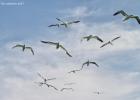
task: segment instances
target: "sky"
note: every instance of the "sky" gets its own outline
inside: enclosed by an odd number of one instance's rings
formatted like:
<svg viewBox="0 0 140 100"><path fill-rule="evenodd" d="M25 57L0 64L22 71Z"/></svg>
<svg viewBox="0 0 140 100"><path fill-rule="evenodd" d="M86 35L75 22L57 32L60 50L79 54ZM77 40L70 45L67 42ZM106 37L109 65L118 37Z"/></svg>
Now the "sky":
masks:
<svg viewBox="0 0 140 100"><path fill-rule="evenodd" d="M133 19L123 22L123 16L119 15L117 16L113 16L114 13L119 10L123 10L130 14L140 16L140 0L58 0L0 0L0 37L0 60L0 100L5 100L73 100L140 100L140 79L139 81L140 73L140 45L139 47L140 39L140 25ZM43 80L36 74L39 73L43 76L50 78L55 78L57 79L49 82L60 90L64 87L67 88L73 88L75 91L56 91L52 88L45 86L40 87L34 82L39 82ZM81 38L88 35L96 35L102 38L106 42L118 36L122 37L115 41L112 46L110 45L103 48L99 47L103 44L93 39L89 42L85 41L81 42ZM41 43L40 40L58 42L63 45L71 53L73 57L69 57L61 50L56 50L55 47ZM63 27L48 27L49 25L58 23L57 18L67 21L80 20L80 23L71 25L67 28ZM86 60L94 61L98 63L100 67L98 69L95 65L85 66L83 70L74 74L68 74L69 71L80 68ZM17 44L24 44L33 48L35 55L33 56L30 51L23 51L19 48L11 49ZM76 83L72 85L64 85L67 83ZM95 92L101 92L101 94L95 94ZM6 5L9 3L13 3L13 5Z"/></svg>

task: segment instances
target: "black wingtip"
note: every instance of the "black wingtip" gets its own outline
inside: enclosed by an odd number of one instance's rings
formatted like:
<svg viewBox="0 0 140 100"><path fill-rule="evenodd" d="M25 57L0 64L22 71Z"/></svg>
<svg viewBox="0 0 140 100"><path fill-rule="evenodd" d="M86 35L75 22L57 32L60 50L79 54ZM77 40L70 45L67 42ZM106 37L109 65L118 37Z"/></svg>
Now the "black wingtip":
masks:
<svg viewBox="0 0 140 100"><path fill-rule="evenodd" d="M116 16L118 14L114 13L113 16Z"/></svg>
<svg viewBox="0 0 140 100"><path fill-rule="evenodd" d="M81 21L76 21L76 23L79 23Z"/></svg>
<svg viewBox="0 0 140 100"><path fill-rule="evenodd" d="M44 43L46 42L41 40L40 42Z"/></svg>
<svg viewBox="0 0 140 100"><path fill-rule="evenodd" d="M70 57L72 57L72 55L70 55L67 51L66 54Z"/></svg>
<svg viewBox="0 0 140 100"><path fill-rule="evenodd" d="M112 15L115 16L118 14L118 13L117 12Z"/></svg>
<svg viewBox="0 0 140 100"><path fill-rule="evenodd" d="M103 43L104 42L101 38L99 41Z"/></svg>
<svg viewBox="0 0 140 100"><path fill-rule="evenodd" d="M118 13L122 10L116 12L112 15L115 16L118 14L120 14Z"/></svg>
<svg viewBox="0 0 140 100"><path fill-rule="evenodd" d="M100 46L101 49L103 46Z"/></svg>

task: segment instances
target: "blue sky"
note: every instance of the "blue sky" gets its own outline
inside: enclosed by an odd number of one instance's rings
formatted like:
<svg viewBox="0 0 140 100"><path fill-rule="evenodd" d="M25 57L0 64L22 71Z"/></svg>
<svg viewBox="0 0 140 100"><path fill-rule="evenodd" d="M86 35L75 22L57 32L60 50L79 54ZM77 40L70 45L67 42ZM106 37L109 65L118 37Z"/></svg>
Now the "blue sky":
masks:
<svg viewBox="0 0 140 100"><path fill-rule="evenodd" d="M1 50L0 59L0 76L1 80L0 85L0 96L1 100L47 100L72 100L94 100L92 99L101 100L140 100L140 95L139 97L140 89L140 80L139 82L140 72L139 63L140 57L140 33L139 24L134 20L130 20L122 23L123 17L120 15L114 17L113 13L119 10L123 10L128 13L140 16L140 1L138 0L106 0L58 0L35 0L0 0L0 4L3 2L7 3L10 2L23 2L23 5L0 5L0 10L1 14L0 19L0 35L1 33L0 42ZM51 83L60 88L64 87L64 84L68 82L76 82L75 86L71 86L76 90L73 92L67 91L63 93L54 91L53 89L45 87L39 87L33 82L42 81L37 75L39 71L42 75L50 77L56 77L57 79ZM101 44L96 41L84 42L80 42L81 37L85 36L90 34L95 35L102 37L104 41L110 40L116 36L122 36L119 40L115 42L113 46L108 46L104 48L100 49ZM64 52L60 50L56 50L53 47L40 43L40 40L48 40L62 43L70 52L74 56L71 58L67 57ZM48 25L57 23L56 17L60 18L64 20L80 20L81 22L77 24L71 26L67 28L62 27L58 28L57 27L49 28L48 29ZM79 68L83 63L89 59L98 62L101 68L97 68L91 65L82 71L76 74L67 74L68 71ZM12 45L13 46L17 44L25 44L28 46L32 46L35 52L35 56L33 56L27 51L23 52L19 49L11 49ZM93 91L100 91L104 93L100 95L93 94Z"/></svg>
<svg viewBox="0 0 140 100"><path fill-rule="evenodd" d="M48 1L49 0L34 1L30 0L19 1L17 0L17 2L24 2L24 6L0 6L1 18L1 30L3 34L5 35L3 32L7 33L8 34L8 38L15 39L13 40L18 39L16 40L23 39L29 37L33 37L33 36L37 37L38 35L43 34L42 30L49 24L56 21L53 20L57 17L62 17L66 14L60 13L58 13L62 10L73 8L75 8L78 6L88 7L88 10L96 10L102 13L103 13L104 16L94 15L89 16L86 18L80 19L88 22L92 21L95 22L106 22L114 20L114 18L112 15L113 12L119 9L123 9L126 10L131 13L132 12L135 14L140 14L136 9L140 8L139 7L139 1L133 1L127 0L129 3L126 3L126 1L122 1L120 0L115 2L112 0L107 1L109 2L105 2L101 0L87 0L89 1L83 0L78 1L70 0L72 1L68 0L62 1L64 0L59 0L59 2L54 0ZM8 2L10 0L5 0L5 2ZM9 37L9 34L11 34L11 37ZM127 5L130 3L131 5ZM14 36L16 33L16 37ZM0 1L3 2L2 0ZM104 10L106 11L101 11ZM6 30L8 29L9 31Z"/></svg>

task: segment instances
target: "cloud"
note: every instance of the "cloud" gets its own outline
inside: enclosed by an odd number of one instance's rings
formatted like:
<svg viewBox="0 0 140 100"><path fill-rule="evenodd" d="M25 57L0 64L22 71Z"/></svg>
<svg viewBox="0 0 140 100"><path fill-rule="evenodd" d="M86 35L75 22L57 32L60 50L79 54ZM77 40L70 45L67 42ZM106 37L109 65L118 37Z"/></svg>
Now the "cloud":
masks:
<svg viewBox="0 0 140 100"><path fill-rule="evenodd" d="M78 6L80 7L70 8L63 10L59 11L59 12L64 14L70 17L82 18L85 17L91 16L97 11L93 10L95 11L89 9L88 7L84 6Z"/></svg>
<svg viewBox="0 0 140 100"><path fill-rule="evenodd" d="M134 29L126 23L120 24L115 22L97 23L93 23L92 21L86 22L81 22L75 25L70 26L69 29L63 29L62 34L57 30L52 31L56 34L50 36L44 32L44 36L40 36L36 39L27 40L10 42L0 48L1 52L0 59L1 57L0 66L0 77L2 82L0 84L1 91L4 91L4 93L0 92L3 96L2 100L47 100L45 99L52 100L65 100L65 99L69 100L73 99L74 100L94 100L92 99L101 100L121 100L127 96L125 95L130 95L136 92L140 89L139 82L139 72L127 70L131 67L133 70L134 66L131 64L127 66L124 64L130 61L135 60L139 61L140 56L136 51L140 49L139 42L140 44L140 29ZM42 80L37 76L37 72L39 72L45 76L50 77L56 77L57 79L51 83L60 89L64 87L64 83L69 82L77 82L73 87L75 92L68 91L64 92L57 92L51 88L43 87L39 87L34 83ZM83 6L78 6L78 7L67 9L61 12L68 16L77 17L86 17L93 16L96 12L97 16L101 14L102 10L92 10L87 7ZM92 40L88 42L84 41L82 42L80 41L83 36L90 35L88 34L96 35L100 36L106 42L117 36L121 36L121 38L113 43L113 46L108 46L104 48L100 49L100 47L102 44L95 40ZM47 45L40 43L40 39L58 41L64 45L73 56L72 59L68 57L63 50L56 50L55 47ZM97 68L93 65L87 67L82 71L78 73L74 74L68 74L67 72L71 70L80 68L83 62L87 61L88 59L96 61L100 66L100 68ZM10 48L17 43L24 43L28 45L32 46L35 51L35 57L28 51L23 52L19 49L12 49ZM100 91L104 93L98 96L93 93L95 91ZM126 69L122 71L122 66L125 66ZM139 62L133 64L137 67ZM120 55L125 53L125 57ZM126 58L130 60L121 60ZM121 68L118 70L114 67Z"/></svg>
<svg viewBox="0 0 140 100"><path fill-rule="evenodd" d="M62 100L68 98L68 100L74 99L75 100L79 99L81 100L85 100L86 97L89 100L96 99L100 100L104 98L106 100L112 100L119 97L122 98L123 96L124 95L132 93L140 88L138 84L131 83L131 81L126 80L122 80L124 79L117 76L119 75L112 75L105 73L101 73L97 71L92 70L90 71L86 71L79 73L76 75L69 75L66 77L68 81L74 80L76 83L76 85L72 86L70 86L74 88L74 92L69 91L63 92L56 91L51 88L47 88L46 86L40 87L37 86L39 85L34 84L34 80L28 80L23 79L15 77L11 78L6 78L5 81L6 84L5 85L9 91L9 92L5 98L4 100L9 100L9 98L12 100L34 100L43 99L41 100L49 99L53 100L62 99ZM52 84L56 86L57 88L61 89L63 86L63 79L57 79L57 80L51 83ZM103 92L104 93L99 96L98 96L92 92L99 91ZM60 72L60 70L52 69L55 70L56 70L55 73L59 78ZM35 77L32 79L35 79L37 82L40 79L36 80ZM114 90L116 91L111 91Z"/></svg>
<svg viewBox="0 0 140 100"><path fill-rule="evenodd" d="M28 52L23 52L19 49L11 50L12 45L15 45L15 43L8 43L0 49L4 52L1 56L1 64L0 62L1 70L1 77L4 84L3 90L9 91L8 94L5 92L3 100L38 100L40 99L45 100L47 99L56 100L60 99L63 100L67 98L69 100L73 99L74 100L80 99L81 100L94 100L92 99L100 100L104 99L107 100L111 100L124 98L128 94L132 94L140 89L138 80L139 72L131 72L126 70L125 72L119 70L116 75L114 72L116 71L115 68L109 70L109 67L113 67L116 62L115 58L117 55L119 60L122 56L118 55L125 51L128 55L130 50L140 49L139 45L140 40L139 35L140 29L134 30L129 28L129 27L118 24L114 22L104 23L100 24L96 23L92 25L89 23L80 23L80 24L71 26L70 28L71 30L60 36L65 37L60 41L72 54L74 58L69 58L62 50L58 51L52 46L45 45L40 43L39 41L35 42L36 40L32 39L30 42L35 50L35 56L33 56ZM69 82L76 82L76 85L72 86L75 91L73 92L68 91L64 92L57 92L50 88L45 87L38 87L34 82L42 80L36 75L37 71L48 77L55 77L58 79L50 83L60 89L64 87L64 83ZM111 40L115 36L121 35L121 39L115 42L113 46L109 46L102 49L100 49L101 43L95 40L88 42L85 41L81 43L80 41L81 37L89 34L98 35L102 37L106 41ZM86 68L82 71L76 74L68 74L67 72L73 69L81 68L82 63L86 61L87 59L94 60L98 62L101 68L97 68L92 65ZM95 91L100 91L104 93L98 96L93 93ZM101 59L106 59L108 58L110 62L106 63ZM125 63L120 61L119 63L123 65ZM20 43L22 41L16 41L16 43ZM128 68L132 66L129 64ZM135 59L139 59L139 54L138 57ZM58 37L55 37L57 41ZM38 37L41 38L46 38L44 37ZM27 41L25 40L23 43ZM115 54L115 56L111 55Z"/></svg>

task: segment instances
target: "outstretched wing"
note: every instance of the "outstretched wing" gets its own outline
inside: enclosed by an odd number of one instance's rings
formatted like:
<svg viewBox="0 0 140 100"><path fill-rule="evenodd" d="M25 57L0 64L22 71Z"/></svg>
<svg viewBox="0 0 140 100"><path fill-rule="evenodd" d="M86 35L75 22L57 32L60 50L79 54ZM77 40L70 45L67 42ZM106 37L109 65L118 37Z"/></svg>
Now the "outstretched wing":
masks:
<svg viewBox="0 0 140 100"><path fill-rule="evenodd" d="M100 66L95 62L89 62L97 66L98 67Z"/></svg>
<svg viewBox="0 0 140 100"><path fill-rule="evenodd" d="M65 22L58 18L56 18L57 20L65 24Z"/></svg>
<svg viewBox="0 0 140 100"><path fill-rule="evenodd" d="M49 84L45 84L49 87L51 87L55 89L55 90L59 90L54 86Z"/></svg>
<svg viewBox="0 0 140 100"><path fill-rule="evenodd" d="M97 36L92 37L95 38L99 41L102 42L103 42L103 40Z"/></svg>
<svg viewBox="0 0 140 100"><path fill-rule="evenodd" d="M73 92L73 88L63 88L59 91L70 90L72 90Z"/></svg>
<svg viewBox="0 0 140 100"><path fill-rule="evenodd" d="M137 21L140 25L140 18L138 16L134 16L134 17Z"/></svg>
<svg viewBox="0 0 140 100"><path fill-rule="evenodd" d="M69 57L73 57L72 56L61 44L60 46L66 53Z"/></svg>
<svg viewBox="0 0 140 100"><path fill-rule="evenodd" d="M60 18L56 18L57 20L63 22Z"/></svg>
<svg viewBox="0 0 140 100"><path fill-rule="evenodd" d="M72 70L69 72L67 73L75 73L77 71L81 71L79 70Z"/></svg>
<svg viewBox="0 0 140 100"><path fill-rule="evenodd" d="M50 78L52 79L47 79L47 81L54 80L57 78Z"/></svg>
<svg viewBox="0 0 140 100"><path fill-rule="evenodd" d="M71 21L73 22L68 22L67 24L79 23L81 21Z"/></svg>
<svg viewBox="0 0 140 100"><path fill-rule="evenodd" d="M62 91L66 88L63 88L59 91Z"/></svg>
<svg viewBox="0 0 140 100"><path fill-rule="evenodd" d="M85 62L84 64L83 62L81 69L80 69L81 71L84 67L85 64L86 66L87 62Z"/></svg>
<svg viewBox="0 0 140 100"><path fill-rule="evenodd" d="M72 85L77 83L72 82L70 83L66 83L63 85Z"/></svg>
<svg viewBox="0 0 140 100"><path fill-rule="evenodd" d="M59 27L59 24L51 24L53 25L50 25L47 27L51 27L55 26Z"/></svg>
<svg viewBox="0 0 140 100"><path fill-rule="evenodd" d="M66 53L67 51L61 44L60 46Z"/></svg>
<svg viewBox="0 0 140 100"><path fill-rule="evenodd" d="M40 73L37 73L39 77L40 77L44 80L46 80L45 76L44 78Z"/></svg>
<svg viewBox="0 0 140 100"><path fill-rule="evenodd" d="M99 48L101 48L109 44L109 42L105 43Z"/></svg>
<svg viewBox="0 0 140 100"><path fill-rule="evenodd" d="M34 56L34 52L32 48L30 47L24 47L27 49L31 50L31 51Z"/></svg>
<svg viewBox="0 0 140 100"><path fill-rule="evenodd" d="M14 46L11 48L22 47L23 49L23 45L18 44Z"/></svg>
<svg viewBox="0 0 140 100"><path fill-rule="evenodd" d="M40 42L53 45L57 45L58 43L47 41L42 41Z"/></svg>
<svg viewBox="0 0 140 100"><path fill-rule="evenodd" d="M65 53L70 57L72 57L72 55L68 52Z"/></svg>
<svg viewBox="0 0 140 100"><path fill-rule="evenodd" d="M117 37L111 40L111 42L112 42L120 38L120 36Z"/></svg>
<svg viewBox="0 0 140 100"><path fill-rule="evenodd" d="M119 14L122 14L124 16L128 16L127 13L122 10L118 11L117 12L113 14L115 16Z"/></svg>

